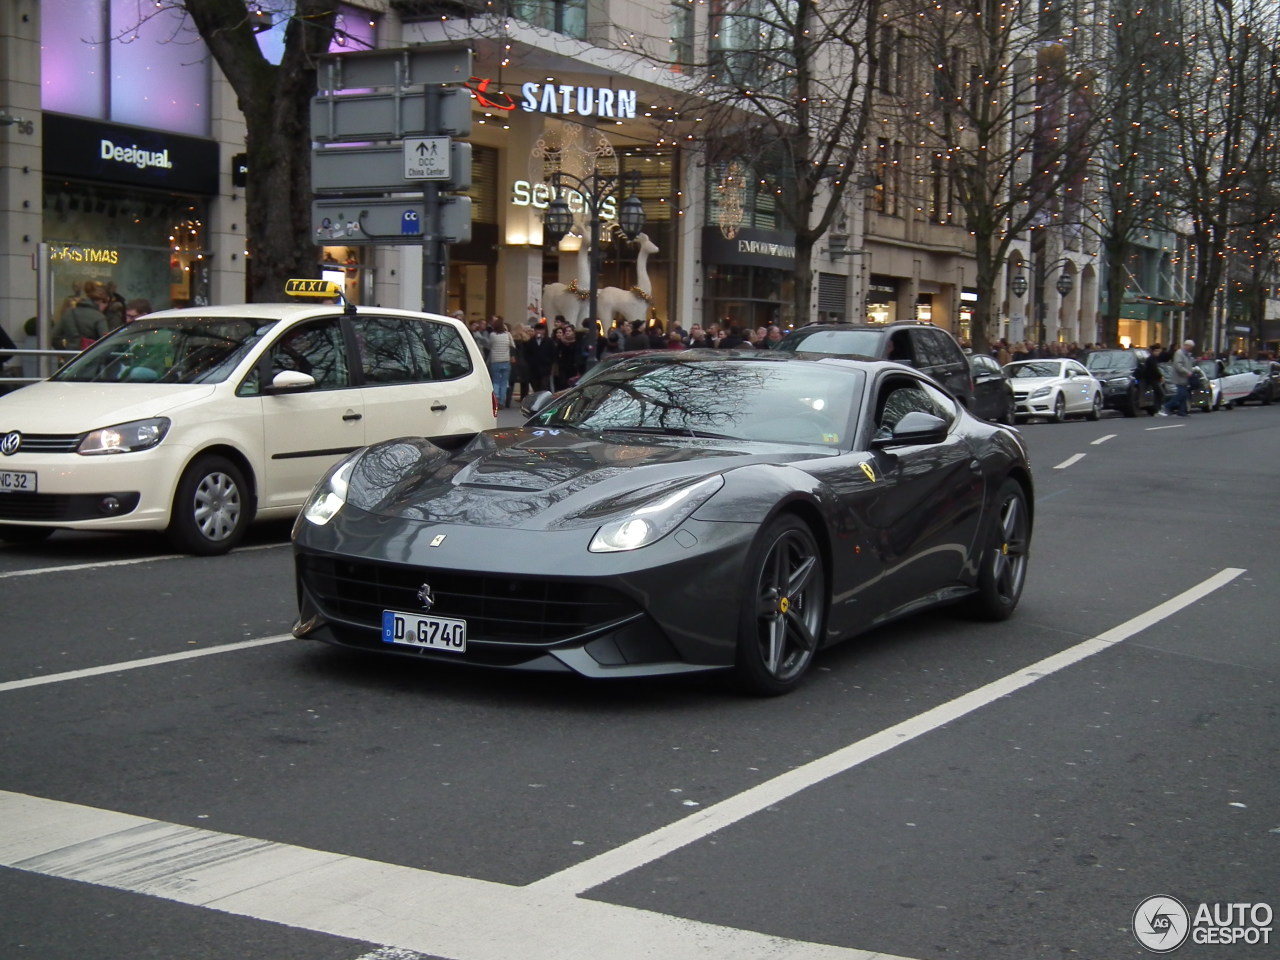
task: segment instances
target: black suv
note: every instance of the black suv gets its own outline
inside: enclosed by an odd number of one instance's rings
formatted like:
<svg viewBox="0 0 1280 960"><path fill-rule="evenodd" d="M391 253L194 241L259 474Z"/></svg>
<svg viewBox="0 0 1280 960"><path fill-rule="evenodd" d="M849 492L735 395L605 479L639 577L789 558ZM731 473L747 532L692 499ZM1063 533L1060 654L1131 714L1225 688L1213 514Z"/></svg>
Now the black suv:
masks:
<svg viewBox="0 0 1280 960"><path fill-rule="evenodd" d="M1143 367L1150 353L1148 349L1136 347L1129 349L1102 349L1090 351L1084 357L1083 364L1103 386L1103 407L1121 411L1125 417L1135 417L1143 408L1151 415L1155 414L1160 402L1151 385L1142 379Z"/></svg>
<svg viewBox="0 0 1280 960"><path fill-rule="evenodd" d="M882 324L838 323L815 323L790 331L778 343L776 349L794 353L816 353L889 359L909 365L927 374L944 386L967 407L972 407L974 392L973 380L967 359L961 347L951 334L942 328L929 323L906 321Z"/></svg>

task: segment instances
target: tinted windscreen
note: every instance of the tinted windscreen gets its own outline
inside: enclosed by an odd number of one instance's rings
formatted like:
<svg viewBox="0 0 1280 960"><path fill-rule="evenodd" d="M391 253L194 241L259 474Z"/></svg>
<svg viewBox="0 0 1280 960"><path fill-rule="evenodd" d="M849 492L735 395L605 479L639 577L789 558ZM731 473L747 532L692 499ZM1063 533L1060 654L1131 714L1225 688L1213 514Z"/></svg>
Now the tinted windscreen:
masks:
<svg viewBox="0 0 1280 960"><path fill-rule="evenodd" d="M144 318L115 330L73 359L53 376L52 380L84 382L156 382L182 384L219 382L226 379L248 352L277 322L243 318L186 316L166 318Z"/></svg>
<svg viewBox="0 0 1280 960"><path fill-rule="evenodd" d="M825 367L819 363L795 363L743 360L668 362L642 357L619 363L580 386L565 392L535 418L535 425L575 427L595 431L634 431L684 436L723 437L753 441L839 445L855 419L855 397L860 396L864 375L861 370Z"/></svg>
<svg viewBox="0 0 1280 960"><path fill-rule="evenodd" d="M1114 350L1116 351L1102 351L1088 354L1084 362L1086 367L1091 370L1124 370L1133 368L1138 360L1134 354L1128 351Z"/></svg>
<svg viewBox="0 0 1280 960"><path fill-rule="evenodd" d="M871 329L865 330L818 329L793 331L779 342L777 349L797 353L817 353L879 357L882 351L881 345L885 336L883 331Z"/></svg>
<svg viewBox="0 0 1280 960"><path fill-rule="evenodd" d="M1036 362L1032 361L1006 365L1004 369L1006 374L1012 378L1036 378L1057 377L1062 375L1061 365L1056 362Z"/></svg>

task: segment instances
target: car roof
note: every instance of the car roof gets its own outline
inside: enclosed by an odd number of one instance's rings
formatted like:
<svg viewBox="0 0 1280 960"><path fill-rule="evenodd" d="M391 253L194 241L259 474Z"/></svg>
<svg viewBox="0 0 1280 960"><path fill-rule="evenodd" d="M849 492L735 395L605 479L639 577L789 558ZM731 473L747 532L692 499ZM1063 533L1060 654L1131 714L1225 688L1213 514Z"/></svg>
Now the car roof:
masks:
<svg viewBox="0 0 1280 960"><path fill-rule="evenodd" d="M141 319L152 320L182 317L207 317L254 318L268 320L290 320L320 316L330 316L336 313L349 312L343 305L334 303L238 303L160 310L147 314ZM425 318L446 322L452 325L459 325L460 321L447 316L400 309L364 306L354 308L355 315L406 316Z"/></svg>
<svg viewBox="0 0 1280 960"><path fill-rule="evenodd" d="M807 353L801 354L751 348L741 349L694 348L680 351L665 350L637 351L633 356L616 361L620 363L639 361L656 364L677 363L729 362L796 363L820 363L825 366L840 367L850 370L861 370L873 373L888 369L919 375L919 371L910 366L885 359L842 354Z"/></svg>

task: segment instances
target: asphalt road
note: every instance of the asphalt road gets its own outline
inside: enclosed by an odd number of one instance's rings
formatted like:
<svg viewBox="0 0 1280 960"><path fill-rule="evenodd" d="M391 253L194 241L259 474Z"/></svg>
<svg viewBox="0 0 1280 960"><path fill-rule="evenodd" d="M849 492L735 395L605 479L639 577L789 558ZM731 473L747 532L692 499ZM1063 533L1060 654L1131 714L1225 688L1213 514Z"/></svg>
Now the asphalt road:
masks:
<svg viewBox="0 0 1280 960"><path fill-rule="evenodd" d="M779 700L744 699L708 678L611 684L433 668L285 639L294 611L287 524L257 527L247 546L224 558L174 557L160 538L58 534L40 546L0 549L0 958L4 960L415 960L629 960L633 958L1007 960L1152 957L1133 935L1134 912L1145 898L1167 894L1187 905L1280 904L1277 571L1280 406L1190 416L1026 425L1038 486L1030 577L1018 613L1006 624L979 624L938 612L900 623L825 653L803 689ZM1267 943L1185 943L1175 956L1201 960L1280 957L1274 922Z"/></svg>

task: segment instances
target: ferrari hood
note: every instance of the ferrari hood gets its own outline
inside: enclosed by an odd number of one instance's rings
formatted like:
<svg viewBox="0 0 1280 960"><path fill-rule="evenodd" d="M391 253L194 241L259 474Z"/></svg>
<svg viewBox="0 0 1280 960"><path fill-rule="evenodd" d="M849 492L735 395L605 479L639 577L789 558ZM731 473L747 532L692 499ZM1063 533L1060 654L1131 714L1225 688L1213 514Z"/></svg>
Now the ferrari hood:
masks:
<svg viewBox="0 0 1280 960"><path fill-rule="evenodd" d="M481 434L464 449L451 454L420 438L406 438L372 446L361 454L349 475L348 503L369 513L420 521L538 529L565 528L594 522L699 479L756 462L778 463L830 454L810 448L623 433L605 434L543 428L526 428L518 430L496 430Z"/></svg>

